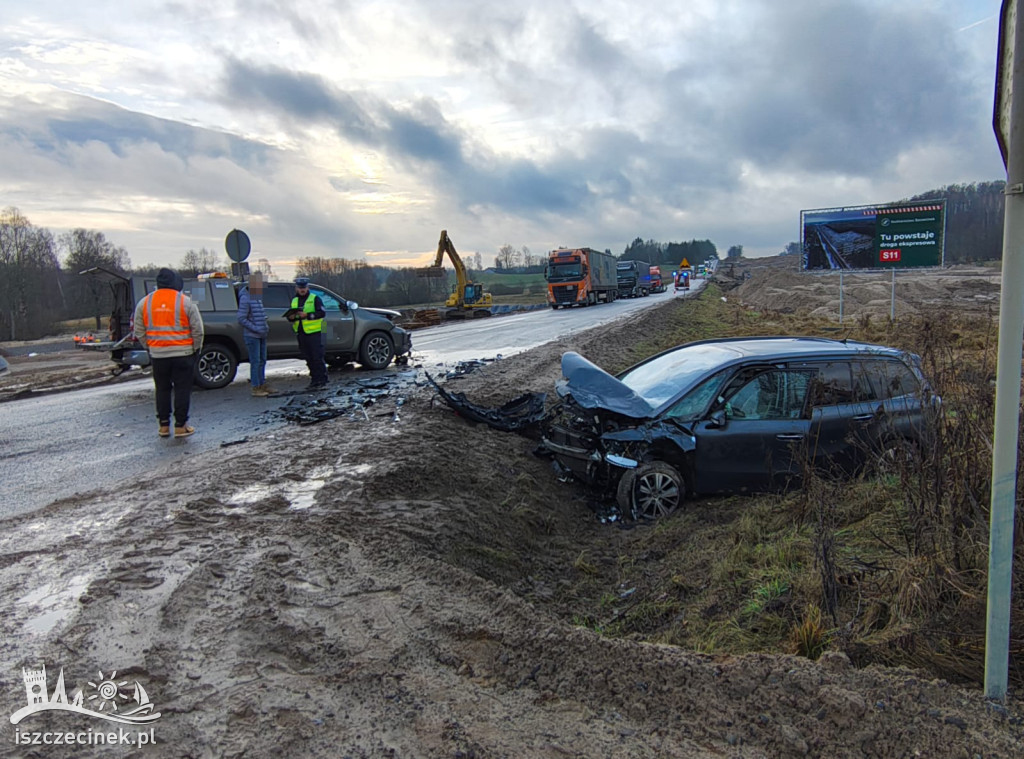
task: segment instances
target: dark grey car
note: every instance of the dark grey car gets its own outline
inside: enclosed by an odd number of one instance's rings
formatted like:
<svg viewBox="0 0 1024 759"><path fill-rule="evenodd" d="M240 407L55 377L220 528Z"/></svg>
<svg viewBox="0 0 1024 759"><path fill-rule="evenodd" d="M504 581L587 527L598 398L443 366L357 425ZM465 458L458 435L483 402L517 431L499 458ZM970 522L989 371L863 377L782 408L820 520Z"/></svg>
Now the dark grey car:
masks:
<svg viewBox="0 0 1024 759"><path fill-rule="evenodd" d="M764 337L701 341L663 352L614 377L574 352L562 355L563 379L555 387L563 401L544 433L543 444L560 466L580 480L614 493L622 510L636 518L654 518L678 509L687 493L743 493L775 490L798 484L806 462L825 470L853 471L874 453L921 445L927 438L931 411L939 404L921 373L916 358L895 349L863 343L815 338Z"/></svg>

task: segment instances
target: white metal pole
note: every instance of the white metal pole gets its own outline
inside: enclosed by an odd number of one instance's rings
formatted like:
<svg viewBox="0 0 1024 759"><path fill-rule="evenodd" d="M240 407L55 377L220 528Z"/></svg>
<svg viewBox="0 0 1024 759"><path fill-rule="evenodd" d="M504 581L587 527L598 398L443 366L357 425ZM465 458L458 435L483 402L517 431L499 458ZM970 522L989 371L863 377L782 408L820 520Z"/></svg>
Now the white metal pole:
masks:
<svg viewBox="0 0 1024 759"><path fill-rule="evenodd" d="M1022 350L1024 335L1024 299L1020 295L1024 286L1024 134L1024 97L1012 96L1010 110L1004 228L991 491L989 559L985 663L985 693L989 699L1002 700L1006 697L1008 674L1014 514L1015 506ZM1013 60L1013 81L1024 83L1024 14L1016 14Z"/></svg>

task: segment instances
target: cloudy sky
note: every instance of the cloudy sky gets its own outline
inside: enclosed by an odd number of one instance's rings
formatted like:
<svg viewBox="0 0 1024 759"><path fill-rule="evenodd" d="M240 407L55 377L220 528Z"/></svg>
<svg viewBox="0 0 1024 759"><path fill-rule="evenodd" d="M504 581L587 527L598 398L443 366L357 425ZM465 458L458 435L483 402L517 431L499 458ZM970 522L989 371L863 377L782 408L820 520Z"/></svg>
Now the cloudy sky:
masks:
<svg viewBox="0 0 1024 759"><path fill-rule="evenodd" d="M0 208L15 206L34 224L58 233L77 227L97 230L128 250L133 264L177 264L189 248L222 251L228 230L241 228L280 274L302 256L335 256L393 265L426 264L444 227L462 254L480 252L489 264L503 243L540 253L564 245L609 248L618 255L634 237L671 242L710 238L721 251L740 243L748 255L772 255L797 238L800 209L894 201L944 185L1006 178L991 125L1000 0L502 0L170 0L5 0L0 25Z"/></svg>

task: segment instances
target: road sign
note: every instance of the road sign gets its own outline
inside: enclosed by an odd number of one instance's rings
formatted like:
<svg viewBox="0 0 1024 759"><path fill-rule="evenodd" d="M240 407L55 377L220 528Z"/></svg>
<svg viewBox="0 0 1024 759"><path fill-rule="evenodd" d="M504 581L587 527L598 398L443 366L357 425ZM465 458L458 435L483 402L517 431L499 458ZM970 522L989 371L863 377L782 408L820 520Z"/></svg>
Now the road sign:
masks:
<svg viewBox="0 0 1024 759"><path fill-rule="evenodd" d="M1008 157L1010 137L1010 105L1012 101L1014 50L1016 39L1017 0L1003 0L1001 9L996 72L996 85L993 116L993 126L1005 166L1008 166Z"/></svg>
<svg viewBox="0 0 1024 759"><path fill-rule="evenodd" d="M247 234L240 230L234 229L226 236L225 245L228 257L233 261L237 263L241 263L249 256L251 249L251 244Z"/></svg>

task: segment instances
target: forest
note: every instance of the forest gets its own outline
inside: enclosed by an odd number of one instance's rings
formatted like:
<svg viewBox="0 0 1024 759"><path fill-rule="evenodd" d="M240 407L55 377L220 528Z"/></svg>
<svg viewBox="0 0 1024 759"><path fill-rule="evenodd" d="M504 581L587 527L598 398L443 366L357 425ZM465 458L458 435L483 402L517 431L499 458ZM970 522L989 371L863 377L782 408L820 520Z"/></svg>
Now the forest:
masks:
<svg viewBox="0 0 1024 759"><path fill-rule="evenodd" d="M78 273L96 266L121 275L156 273L157 266L132 267L129 252L107 239L103 232L78 228L55 236L50 230L36 226L15 208L0 210L0 341L33 339L53 333L60 322L73 319L94 318L97 331L102 329L110 298L108 286L94 277L82 276ZM1002 247L1005 181L952 185L904 199L910 201L946 199L946 265L1000 259ZM367 306L398 306L436 301L448 292L449 283L417 276L416 269L372 266L359 259L311 257L299 260L296 272ZM639 260L675 268L686 258L691 264L720 257L716 245L708 239L692 239L687 242L661 242L637 236L618 256L621 260ZM500 247L493 260L496 272L539 271L545 257L507 244ZM226 257L205 249L184 251L180 260L166 262L186 276L228 267ZM480 252L462 256L469 267L479 270L483 263ZM742 256L742 245L732 245L727 257ZM783 256L798 244L791 242L779 252Z"/></svg>

